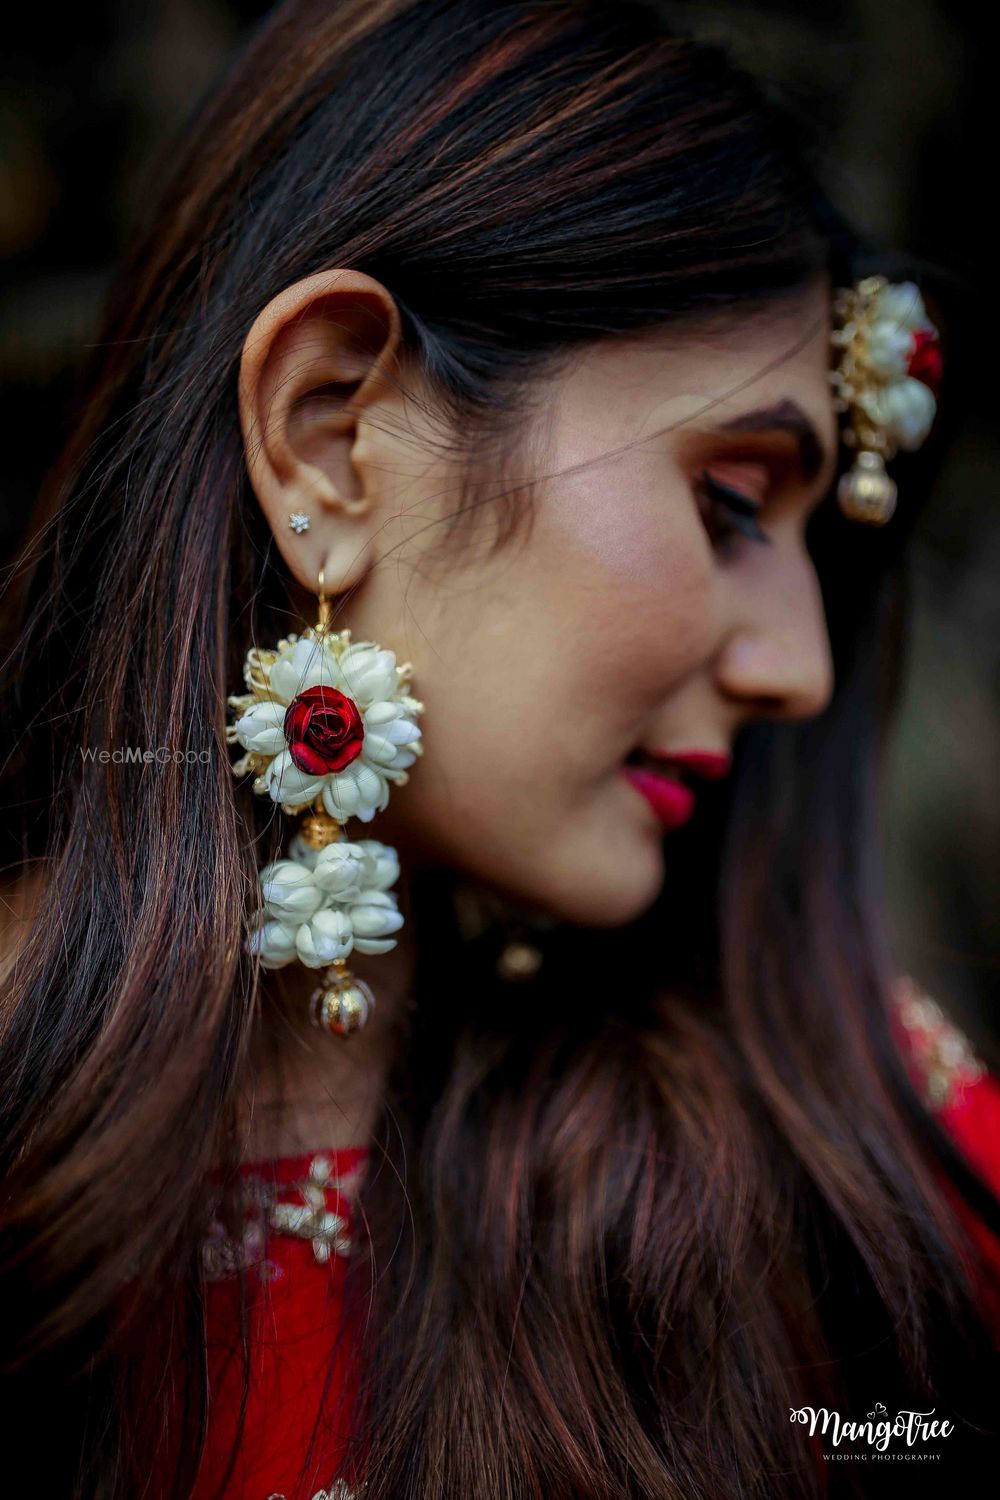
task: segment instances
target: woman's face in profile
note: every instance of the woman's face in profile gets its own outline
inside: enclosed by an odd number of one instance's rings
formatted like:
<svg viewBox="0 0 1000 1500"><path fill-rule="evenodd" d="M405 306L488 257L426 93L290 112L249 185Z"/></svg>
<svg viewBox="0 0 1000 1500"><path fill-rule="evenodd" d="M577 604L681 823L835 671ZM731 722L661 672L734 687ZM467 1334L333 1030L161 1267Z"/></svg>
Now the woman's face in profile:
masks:
<svg viewBox="0 0 1000 1500"><path fill-rule="evenodd" d="M314 581L328 546L365 558L363 575L336 623L414 663L414 692L423 700L424 754L370 832L398 847L404 861L442 863L567 920L607 927L633 920L655 900L670 856L669 830L623 768L642 751L731 751L740 726L755 718L803 719L821 712L833 692L832 663L818 581L805 539L806 523L835 474L837 428L829 387L828 290L819 285L751 317L683 334L676 331L592 344L545 384L520 452L496 490L533 480L533 520L494 553L494 507L481 505L474 524L442 548L442 526L429 525L457 505L458 481L423 405L395 387L370 400L354 425L338 424L319 398L330 328L298 321L299 339L261 340L240 385L245 432L256 412L265 441L248 447L251 474L283 555L302 582ZM726 491L762 504L756 520L767 541L727 529ZM292 383L282 364L308 348L318 399L274 397ZM288 511L310 512L311 530L299 539L288 530ZM703 476L726 492L705 491Z"/></svg>

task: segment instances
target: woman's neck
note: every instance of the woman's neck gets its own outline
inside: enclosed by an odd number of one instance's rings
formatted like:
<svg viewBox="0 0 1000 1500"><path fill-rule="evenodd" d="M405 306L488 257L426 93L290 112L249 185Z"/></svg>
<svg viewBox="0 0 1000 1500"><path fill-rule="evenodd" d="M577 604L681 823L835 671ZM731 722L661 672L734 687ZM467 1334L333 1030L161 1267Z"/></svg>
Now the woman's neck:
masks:
<svg viewBox="0 0 1000 1500"><path fill-rule="evenodd" d="M378 1122L387 1075L412 990L415 950L408 923L391 953L372 957L351 955L351 971L369 984L377 1000L365 1027L344 1038L314 1027L309 1016L309 1000L320 974L297 965L264 976L263 1011L244 1097L242 1155L247 1159L268 1159L322 1149L330 1151L368 1143Z"/></svg>

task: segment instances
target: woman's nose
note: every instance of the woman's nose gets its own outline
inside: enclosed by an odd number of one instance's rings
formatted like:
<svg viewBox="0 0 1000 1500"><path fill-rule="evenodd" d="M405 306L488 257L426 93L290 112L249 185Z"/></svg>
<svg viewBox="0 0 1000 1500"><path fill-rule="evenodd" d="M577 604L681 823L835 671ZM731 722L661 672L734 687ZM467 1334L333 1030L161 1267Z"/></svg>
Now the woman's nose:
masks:
<svg viewBox="0 0 1000 1500"><path fill-rule="evenodd" d="M716 660L718 688L731 700L744 704L757 716L802 720L818 715L827 707L834 689L833 659L819 582L811 559L801 539L779 538L776 533L767 560L758 558L741 581L734 580L733 613L723 647Z"/></svg>

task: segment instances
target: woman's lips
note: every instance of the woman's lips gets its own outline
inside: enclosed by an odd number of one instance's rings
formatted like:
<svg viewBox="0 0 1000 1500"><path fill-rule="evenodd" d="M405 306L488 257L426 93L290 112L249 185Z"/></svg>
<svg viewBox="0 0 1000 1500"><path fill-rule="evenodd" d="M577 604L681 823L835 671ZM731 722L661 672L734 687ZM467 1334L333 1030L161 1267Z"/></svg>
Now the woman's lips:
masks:
<svg viewBox="0 0 1000 1500"><path fill-rule="evenodd" d="M622 773L644 797L663 824L668 827L676 827L686 822L694 812L696 801L695 795L691 789L676 779L659 772L640 767L626 766Z"/></svg>
<svg viewBox="0 0 1000 1500"><path fill-rule="evenodd" d="M694 750L685 752L653 751L653 755L659 755L664 759L687 768L702 777L709 779L719 779L728 774L731 766L731 755L726 751L717 751Z"/></svg>

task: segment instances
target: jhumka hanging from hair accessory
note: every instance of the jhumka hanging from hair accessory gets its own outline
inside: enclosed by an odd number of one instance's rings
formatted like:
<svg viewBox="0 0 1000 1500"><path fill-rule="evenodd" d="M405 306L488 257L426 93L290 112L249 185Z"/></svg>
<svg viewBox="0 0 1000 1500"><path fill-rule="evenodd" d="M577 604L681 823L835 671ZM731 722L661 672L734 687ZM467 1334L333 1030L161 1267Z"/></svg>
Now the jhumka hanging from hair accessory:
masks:
<svg viewBox="0 0 1000 1500"><path fill-rule="evenodd" d="M901 449L911 452L921 446L930 431L936 412L942 365L938 331L928 317L918 288L913 282L893 283L876 274L835 292L832 305L833 325L830 338L836 361L830 375L837 411L844 416L842 440L855 451L854 464L840 479L837 492L839 508L851 519L878 526L888 521L895 509L897 490L884 465Z"/></svg>
<svg viewBox="0 0 1000 1500"><path fill-rule="evenodd" d="M367 823L388 804L390 783L402 787L423 746L416 719L425 706L407 691L413 668L373 642L350 642L351 630L330 631L330 606L320 569L318 624L279 641L275 649L250 648L243 673L248 692L227 698L236 720L225 729L228 743L241 745L246 753L231 767L236 777L254 773L253 791L270 797L287 815L301 817L287 855L260 870L260 906L251 919L248 947L269 970L296 961L323 972L311 998L310 1015L314 1025L344 1037L364 1026L376 1002L370 987L351 973L347 961L352 951L367 955L387 953L404 921L390 888L400 874L396 850L373 839L348 840L343 829L349 817Z"/></svg>

